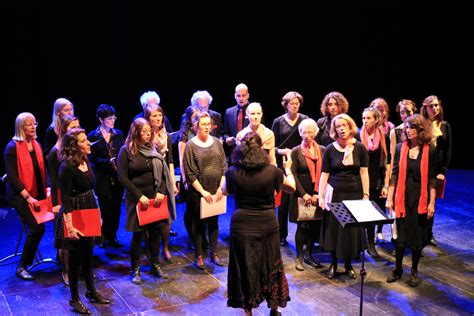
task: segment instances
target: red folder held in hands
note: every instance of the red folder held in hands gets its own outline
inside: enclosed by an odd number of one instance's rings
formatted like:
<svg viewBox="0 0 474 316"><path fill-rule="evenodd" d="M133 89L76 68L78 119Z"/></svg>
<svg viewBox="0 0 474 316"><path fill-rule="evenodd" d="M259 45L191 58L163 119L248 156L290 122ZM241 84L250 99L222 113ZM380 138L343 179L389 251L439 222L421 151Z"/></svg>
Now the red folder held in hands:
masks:
<svg viewBox="0 0 474 316"><path fill-rule="evenodd" d="M71 212L72 218L72 226L78 230L86 237L97 237L101 236L101 216L100 211L97 207L93 209L86 209L74 210ZM65 223L64 225L64 238L69 238L70 237Z"/></svg>
<svg viewBox="0 0 474 316"><path fill-rule="evenodd" d="M54 219L54 213L52 213L52 209L53 207L51 198L45 198L47 199L39 200L38 202L40 207L35 209L35 208L30 205L29 206L33 216L34 216L37 223L39 224L50 221Z"/></svg>
<svg viewBox="0 0 474 316"><path fill-rule="evenodd" d="M277 192L276 191L274 192L275 204L275 208L278 208L280 205L281 204L282 190L281 190Z"/></svg>
<svg viewBox="0 0 474 316"><path fill-rule="evenodd" d="M149 199L149 206L145 209L142 204L143 203L137 202L137 214L139 225L141 226L169 218L168 201L168 197L169 196L165 195L161 203L158 207L153 206L155 199Z"/></svg>

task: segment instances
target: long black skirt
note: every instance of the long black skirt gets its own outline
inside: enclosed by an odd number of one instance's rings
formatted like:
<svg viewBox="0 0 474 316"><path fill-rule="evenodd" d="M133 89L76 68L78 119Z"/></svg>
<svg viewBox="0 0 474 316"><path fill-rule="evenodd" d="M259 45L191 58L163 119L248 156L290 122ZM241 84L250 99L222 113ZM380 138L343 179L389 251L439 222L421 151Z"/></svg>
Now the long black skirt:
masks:
<svg viewBox="0 0 474 316"><path fill-rule="evenodd" d="M228 307L249 309L257 308L262 301L266 300L269 308L285 307L290 300L288 283L284 272L279 243L279 228L274 209L264 210L255 210L237 209L233 214L231 220L228 278L228 299L227 303Z"/></svg>

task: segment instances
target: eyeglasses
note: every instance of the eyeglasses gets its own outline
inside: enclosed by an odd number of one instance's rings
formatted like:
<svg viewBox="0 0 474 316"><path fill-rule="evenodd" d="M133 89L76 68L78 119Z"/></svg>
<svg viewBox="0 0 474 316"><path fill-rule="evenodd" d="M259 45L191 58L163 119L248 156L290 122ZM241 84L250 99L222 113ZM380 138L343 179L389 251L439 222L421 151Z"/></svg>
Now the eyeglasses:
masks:
<svg viewBox="0 0 474 316"><path fill-rule="evenodd" d="M151 129L143 129L142 131L141 129L141 134L146 134L150 133L151 135L152 131Z"/></svg>
<svg viewBox="0 0 474 316"><path fill-rule="evenodd" d="M105 120L109 120L110 121L115 120L113 121L117 120L117 117L115 116L108 116L110 117L106 117Z"/></svg>
<svg viewBox="0 0 474 316"><path fill-rule="evenodd" d="M400 111L400 114L406 115L410 115L413 114L413 111L407 111L404 110Z"/></svg>
<svg viewBox="0 0 474 316"><path fill-rule="evenodd" d="M35 128L39 126L37 125L40 123L36 122L34 123L25 124L24 127L33 127L34 125Z"/></svg>

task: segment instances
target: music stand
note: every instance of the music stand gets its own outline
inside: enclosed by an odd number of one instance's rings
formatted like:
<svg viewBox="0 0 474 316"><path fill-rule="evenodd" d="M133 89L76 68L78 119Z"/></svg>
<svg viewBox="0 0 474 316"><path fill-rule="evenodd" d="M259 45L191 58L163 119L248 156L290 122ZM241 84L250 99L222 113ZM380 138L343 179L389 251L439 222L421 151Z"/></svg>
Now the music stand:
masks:
<svg viewBox="0 0 474 316"><path fill-rule="evenodd" d="M358 222L351 212L346 206L343 202L333 203L329 203L330 209L340 224L343 228L348 227L361 227L366 228L370 226L375 225L388 224L393 223L394 219L388 218L384 211L382 211L379 207L374 201L370 201L374 208L386 219L380 220L366 221L362 222ZM363 312L363 290L364 278L366 274L365 269L365 249L362 249L362 264L360 272L361 279L360 310L360 316Z"/></svg>

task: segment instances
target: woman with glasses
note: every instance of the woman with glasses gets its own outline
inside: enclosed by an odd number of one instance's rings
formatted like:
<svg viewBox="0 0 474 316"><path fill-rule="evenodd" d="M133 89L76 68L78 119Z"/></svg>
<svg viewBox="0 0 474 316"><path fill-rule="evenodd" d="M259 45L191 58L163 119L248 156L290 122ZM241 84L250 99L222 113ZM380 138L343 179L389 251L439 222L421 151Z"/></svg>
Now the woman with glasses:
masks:
<svg viewBox="0 0 474 316"><path fill-rule="evenodd" d="M23 247L21 259L16 269L16 276L23 280L32 280L35 278L28 272L28 266L32 265L37 249L45 231L45 225L37 223L32 213L39 205L38 201L50 196L50 189L47 183L47 176L43 152L39 143L35 140L37 136L37 123L35 117L30 112L23 112L18 115L15 122L15 133L13 138L7 145L4 152L4 159L7 177L6 192L8 204L16 210L22 222L26 223L28 227L28 233Z"/></svg>
<svg viewBox="0 0 474 316"><path fill-rule="evenodd" d="M171 221L176 219L174 192L174 187L168 167L163 157L156 149L153 139L154 133L148 121L143 118L136 118L131 125L125 143L120 150L118 158L118 179L126 189L126 209L127 213L126 230L133 233L130 249L131 259L131 272L130 276L132 283L139 285L143 282L140 273L140 262L142 254L142 243L147 233L151 265L150 270L151 274L163 279L169 278L162 270L159 262L160 246L160 237L169 233L169 226ZM154 206L158 207L162 202L165 195L167 195L169 218L141 226L139 224L136 208L140 202L144 208L148 208L150 199L154 199Z"/></svg>
<svg viewBox="0 0 474 316"><path fill-rule="evenodd" d="M96 116L100 123L96 129L88 134L88 138L92 143L91 150L90 161L95 172L95 181L94 190L98 198L100 208L103 222L103 241L101 245L102 248L109 247L117 249L121 248L125 245L117 240L117 232L119 227L122 199L124 190L117 177L117 158L120 148L123 146L124 140L123 132L115 128L116 117L115 107L105 104L101 104L96 111Z"/></svg>

